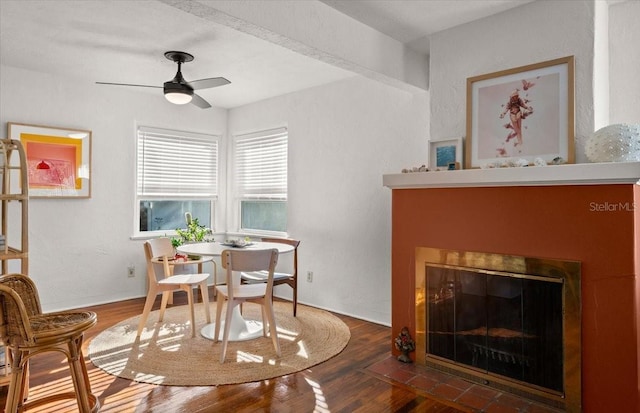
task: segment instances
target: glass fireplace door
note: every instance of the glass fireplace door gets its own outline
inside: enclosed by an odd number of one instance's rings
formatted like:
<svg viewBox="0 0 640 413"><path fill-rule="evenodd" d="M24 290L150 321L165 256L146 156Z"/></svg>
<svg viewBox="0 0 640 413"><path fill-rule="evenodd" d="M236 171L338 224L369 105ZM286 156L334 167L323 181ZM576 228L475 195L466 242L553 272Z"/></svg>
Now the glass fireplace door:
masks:
<svg viewBox="0 0 640 413"><path fill-rule="evenodd" d="M474 369L557 391L563 391L563 349L562 282L541 277L486 271L427 265L426 272L428 296L427 323L427 354L445 359Z"/></svg>

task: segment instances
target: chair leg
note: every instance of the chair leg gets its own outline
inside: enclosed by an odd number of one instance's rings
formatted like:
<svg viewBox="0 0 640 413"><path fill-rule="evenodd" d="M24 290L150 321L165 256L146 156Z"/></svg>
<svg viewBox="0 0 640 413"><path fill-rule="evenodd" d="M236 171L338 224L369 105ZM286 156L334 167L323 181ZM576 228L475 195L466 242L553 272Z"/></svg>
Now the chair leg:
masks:
<svg viewBox="0 0 640 413"><path fill-rule="evenodd" d="M137 333L136 337L139 338L143 329L146 324L149 315L154 303L157 293L154 291L149 291L145 303L142 315L140 319Z"/></svg>
<svg viewBox="0 0 640 413"><path fill-rule="evenodd" d="M230 299L227 303L227 307L225 317L225 324L224 328L222 348L220 362L221 364L224 363L228 343L229 333L231 325L233 309L237 303L233 303Z"/></svg>
<svg viewBox="0 0 640 413"><path fill-rule="evenodd" d="M163 320L164 314L168 303L173 296L173 291L163 291L162 294L161 305L159 313L159 320L157 321L162 322Z"/></svg>
<svg viewBox="0 0 640 413"><path fill-rule="evenodd" d="M6 413L15 413L22 406L24 399L23 400L26 382L25 377L27 366L27 362L23 360L23 356L21 352L17 351L14 355L14 362L12 368L11 378L8 391L5 408Z"/></svg>
<svg viewBox="0 0 640 413"><path fill-rule="evenodd" d="M263 335L264 337L268 337L267 330L270 323L267 312L266 311L266 307L264 301L261 304L261 312L263 328Z"/></svg>
<svg viewBox="0 0 640 413"><path fill-rule="evenodd" d="M213 292L214 300L217 296L217 264L215 261L211 261L212 263L213 269L214 287L214 294Z"/></svg>
<svg viewBox="0 0 640 413"><path fill-rule="evenodd" d="M275 320L275 316L273 306L273 301L266 299L265 302L266 310L269 320L269 326L271 338L275 348L277 356L279 357L281 356L281 352L278 339L277 332L277 328Z"/></svg>
<svg viewBox="0 0 640 413"><path fill-rule="evenodd" d="M193 286L191 285L187 285L185 290L186 290L188 300L188 304L190 312L191 328L192 332L191 337L194 338L195 336L196 325L195 324L194 298L193 293Z"/></svg>
<svg viewBox="0 0 640 413"><path fill-rule="evenodd" d="M91 409L89 397L90 389L88 377L80 349L82 341L82 337L78 337L68 343L69 355L68 354L72 379L77 399L79 411L83 413L90 413Z"/></svg>
<svg viewBox="0 0 640 413"><path fill-rule="evenodd" d="M293 286L293 314L295 318L297 315L297 286Z"/></svg>
<svg viewBox="0 0 640 413"><path fill-rule="evenodd" d="M207 324L211 323L210 304L209 299L208 286L206 280L200 284L200 288L201 292L203 305L205 310L206 320Z"/></svg>
<svg viewBox="0 0 640 413"><path fill-rule="evenodd" d="M218 294L216 310L216 315L214 331L214 343L217 343L219 340L220 327L222 308L225 300L224 296L219 293Z"/></svg>

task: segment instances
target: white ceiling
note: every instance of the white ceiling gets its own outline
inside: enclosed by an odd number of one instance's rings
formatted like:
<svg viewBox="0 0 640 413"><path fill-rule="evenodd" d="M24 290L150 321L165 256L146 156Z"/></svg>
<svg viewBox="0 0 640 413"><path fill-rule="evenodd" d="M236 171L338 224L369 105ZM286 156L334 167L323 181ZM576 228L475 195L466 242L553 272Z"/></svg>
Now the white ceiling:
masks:
<svg viewBox="0 0 640 413"><path fill-rule="evenodd" d="M320 0L324 3L349 16L407 45L415 50L428 54L429 50L429 43L428 36L434 33L511 9L535 0L386 0L373 0L369 1L355 0Z"/></svg>
<svg viewBox="0 0 640 413"><path fill-rule="evenodd" d="M167 4L151 1L7 0L0 0L0 62L4 65L69 77L93 85L96 81L160 86L175 76L176 64L164 58L164 52L170 50L186 51L194 55L196 60L184 65L182 71L187 80L223 76L233 82L229 85L197 92L214 106L231 108L353 76L350 72L302 55L252 36L175 9ZM424 53L428 51L428 36L432 33L512 8L532 0L363 0L326 0L326 4ZM133 88L141 93L157 93L160 97L163 89Z"/></svg>

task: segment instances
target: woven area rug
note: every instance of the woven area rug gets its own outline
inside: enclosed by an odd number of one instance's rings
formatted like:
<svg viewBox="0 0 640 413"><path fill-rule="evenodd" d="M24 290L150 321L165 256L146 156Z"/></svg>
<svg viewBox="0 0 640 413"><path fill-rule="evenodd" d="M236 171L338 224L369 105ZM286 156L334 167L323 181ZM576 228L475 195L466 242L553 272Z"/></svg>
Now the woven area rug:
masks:
<svg viewBox="0 0 640 413"><path fill-rule="evenodd" d="M234 384L263 380L289 374L309 368L338 354L344 349L350 338L350 330L340 319L328 312L298 304L297 317L293 317L291 303L275 302L275 315L282 355L278 359L270 338L261 337L245 341L229 342L225 363L220 365L221 342L217 343L200 336L200 329L207 323L201 303L196 305L196 337L192 339L188 309L186 305L167 308L163 323L158 323L158 311L152 311L138 343L135 339L139 316L125 320L102 332L91 340L88 354L94 365L112 375L140 382L164 385L191 386ZM260 307L254 304L244 304L243 314L246 319L261 320ZM212 322L215 318L215 303L211 303Z"/></svg>

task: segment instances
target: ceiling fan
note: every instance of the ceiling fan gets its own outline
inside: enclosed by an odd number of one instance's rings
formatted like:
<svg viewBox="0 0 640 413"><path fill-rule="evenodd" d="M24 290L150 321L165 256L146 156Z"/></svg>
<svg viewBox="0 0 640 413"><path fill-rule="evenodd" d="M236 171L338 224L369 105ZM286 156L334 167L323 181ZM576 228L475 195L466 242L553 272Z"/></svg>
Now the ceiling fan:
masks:
<svg viewBox="0 0 640 413"><path fill-rule="evenodd" d="M179 65L176 75L172 80L165 82L163 86L158 86L116 83L102 82L96 82L97 84L127 86L157 88L163 88L165 97L169 102L180 105L184 104L191 103L203 109L212 107L208 102L193 91L221 86L232 83L224 77L218 77L202 79L190 82L187 82L182 75L181 70L181 64L194 61L194 56L188 53L179 51L169 51L164 53L166 58L175 62Z"/></svg>

